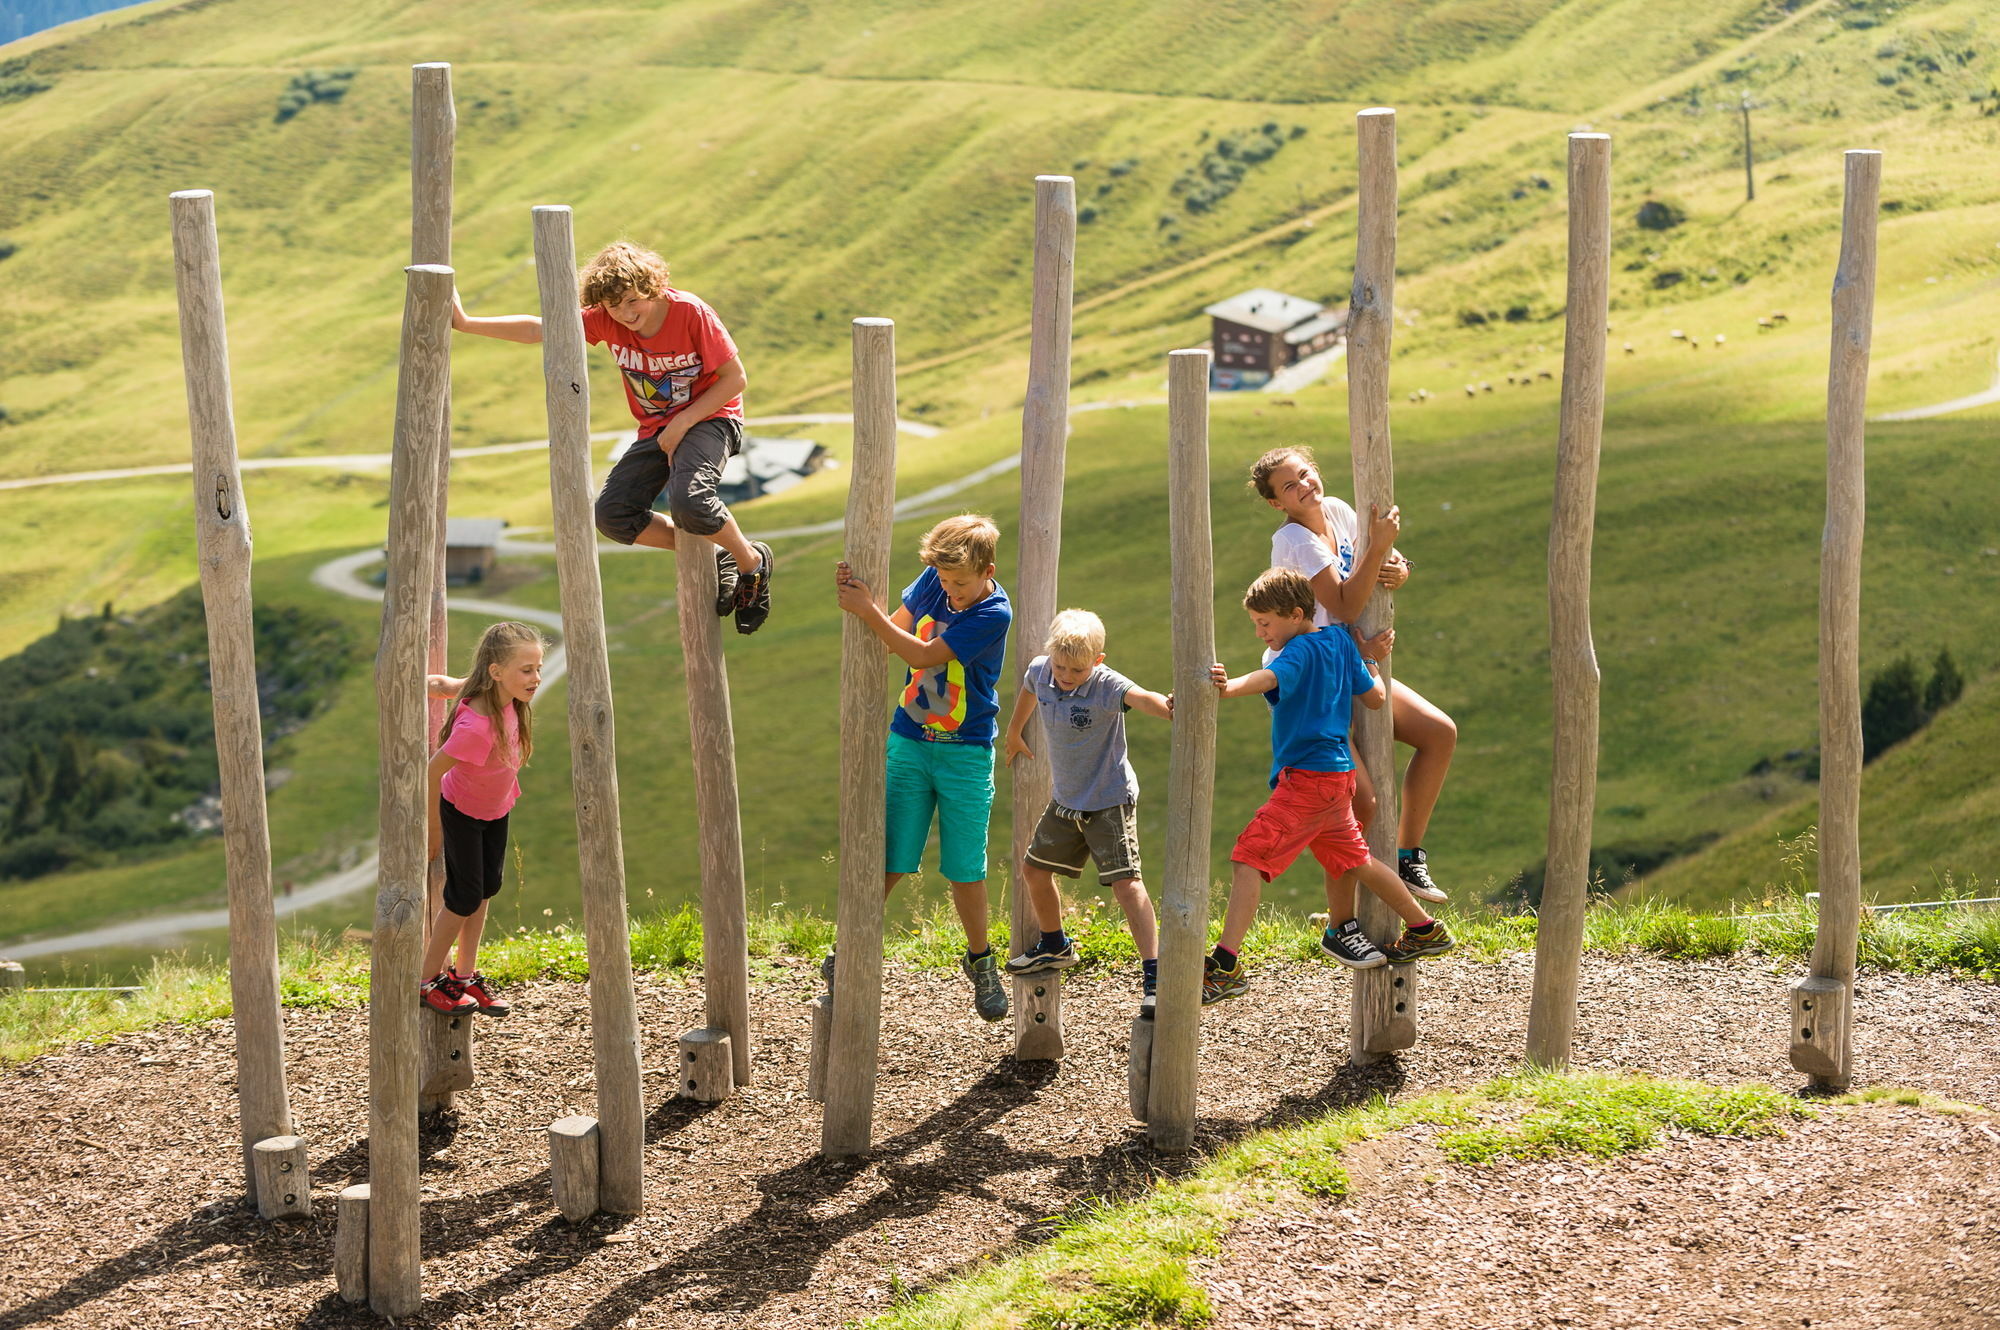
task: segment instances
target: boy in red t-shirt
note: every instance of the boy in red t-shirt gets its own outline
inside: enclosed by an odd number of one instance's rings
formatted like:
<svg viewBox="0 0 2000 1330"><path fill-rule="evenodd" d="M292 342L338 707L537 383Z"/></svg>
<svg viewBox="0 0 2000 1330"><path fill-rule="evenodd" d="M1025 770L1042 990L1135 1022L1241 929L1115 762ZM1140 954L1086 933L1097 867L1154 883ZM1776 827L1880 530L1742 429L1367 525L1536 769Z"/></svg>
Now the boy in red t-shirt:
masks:
<svg viewBox="0 0 2000 1330"><path fill-rule="evenodd" d="M639 425L638 437L612 468L596 503L596 527L618 543L674 549L677 529L713 541L719 565L717 615L733 613L739 633L755 633L769 615L773 557L768 544L748 541L718 494L721 469L743 446L741 392L748 382L737 348L712 308L698 297L670 287L667 263L657 254L621 240L600 251L579 274L586 341L607 346L621 370L628 403ZM454 295L453 328L464 332L531 345L541 341L541 318L531 315L472 317ZM667 495L670 518L652 510L662 491Z"/></svg>

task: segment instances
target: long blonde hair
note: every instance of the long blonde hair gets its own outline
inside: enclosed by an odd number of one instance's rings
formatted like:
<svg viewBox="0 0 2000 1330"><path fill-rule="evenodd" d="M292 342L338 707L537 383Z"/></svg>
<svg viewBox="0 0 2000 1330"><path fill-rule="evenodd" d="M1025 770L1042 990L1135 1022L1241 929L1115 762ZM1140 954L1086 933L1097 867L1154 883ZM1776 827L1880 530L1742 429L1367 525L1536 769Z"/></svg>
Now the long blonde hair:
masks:
<svg viewBox="0 0 2000 1330"><path fill-rule="evenodd" d="M482 635L477 647L474 662L454 703L449 710L439 736L440 746L450 736L459 712L458 703L470 703L483 699L495 722L496 737L504 743L504 727L499 720L500 691L490 666L504 666L518 647L533 644L547 650L547 641L537 628L515 621L503 621L491 625ZM517 722L520 765L526 765L532 753L532 712L526 701L513 703Z"/></svg>

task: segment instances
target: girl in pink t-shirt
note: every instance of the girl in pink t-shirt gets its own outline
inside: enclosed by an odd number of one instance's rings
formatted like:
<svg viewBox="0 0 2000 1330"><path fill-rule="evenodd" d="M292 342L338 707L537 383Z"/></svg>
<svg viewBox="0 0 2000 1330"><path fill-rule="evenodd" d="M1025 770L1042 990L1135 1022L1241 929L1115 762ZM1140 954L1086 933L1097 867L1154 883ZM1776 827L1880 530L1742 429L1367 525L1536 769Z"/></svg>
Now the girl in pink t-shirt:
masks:
<svg viewBox="0 0 2000 1330"><path fill-rule="evenodd" d="M429 847L432 858L442 851L445 859L444 903L434 923L422 963L421 1001L430 1008L449 1013L472 1011L501 1017L510 1011L476 969L476 954L490 900L502 886L508 815L521 791L515 774L532 753L531 701L540 684L545 643L538 630L515 621L492 624L481 637L471 671L463 680L440 674L428 677L430 695L453 700L440 735L440 747L428 766L431 785ZM446 969L446 956L456 940L456 964Z"/></svg>

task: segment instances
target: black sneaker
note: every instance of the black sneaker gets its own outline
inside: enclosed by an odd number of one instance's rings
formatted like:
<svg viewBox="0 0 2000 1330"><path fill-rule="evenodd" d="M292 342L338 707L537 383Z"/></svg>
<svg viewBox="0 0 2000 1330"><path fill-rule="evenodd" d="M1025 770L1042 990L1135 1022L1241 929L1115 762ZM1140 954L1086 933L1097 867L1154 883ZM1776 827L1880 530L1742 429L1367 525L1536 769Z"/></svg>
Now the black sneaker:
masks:
<svg viewBox="0 0 2000 1330"><path fill-rule="evenodd" d="M1442 921L1434 920L1426 929L1418 930L1405 927L1397 942L1382 949L1390 963L1407 963L1423 957L1442 955L1454 949L1455 943Z"/></svg>
<svg viewBox="0 0 2000 1330"><path fill-rule="evenodd" d="M1157 993L1157 973L1146 973L1142 971L1142 998L1140 1015L1142 1019L1151 1020L1155 1018Z"/></svg>
<svg viewBox="0 0 2000 1330"><path fill-rule="evenodd" d="M1051 942L1051 935L1044 933L1034 947L1022 955L1010 958L1006 964L1009 975L1024 976L1065 969L1077 964L1079 958L1072 942L1066 938L1058 947Z"/></svg>
<svg viewBox="0 0 2000 1330"><path fill-rule="evenodd" d="M1445 902L1449 900L1447 893L1436 885L1428 873L1425 852L1420 846L1411 850L1407 857L1398 854L1398 872L1401 879L1414 897L1430 902Z"/></svg>
<svg viewBox="0 0 2000 1330"><path fill-rule="evenodd" d="M1249 982L1240 958L1236 966L1228 970L1222 969L1214 956L1205 957L1202 997L1202 1005L1206 1006L1244 994L1248 990Z"/></svg>
<svg viewBox="0 0 2000 1330"><path fill-rule="evenodd" d="M827 994L831 995L834 990L834 981L836 953L830 950L820 965L820 973L824 982Z"/></svg>
<svg viewBox="0 0 2000 1330"><path fill-rule="evenodd" d="M720 545L714 545L717 567L717 588L716 611L718 617L728 616L734 610L739 587L739 576L736 563L732 555Z"/></svg>
<svg viewBox="0 0 2000 1330"><path fill-rule="evenodd" d="M1388 964L1388 957L1368 937L1356 920L1350 919L1337 928L1329 928L1323 931L1320 946L1321 952L1344 967L1357 970L1376 968Z"/></svg>
<svg viewBox="0 0 2000 1330"><path fill-rule="evenodd" d="M741 634L752 634L763 626L771 611L770 589L775 563L774 556L769 546L763 542L751 542L751 547L760 555L761 561L756 572L739 578L734 604L736 629Z"/></svg>

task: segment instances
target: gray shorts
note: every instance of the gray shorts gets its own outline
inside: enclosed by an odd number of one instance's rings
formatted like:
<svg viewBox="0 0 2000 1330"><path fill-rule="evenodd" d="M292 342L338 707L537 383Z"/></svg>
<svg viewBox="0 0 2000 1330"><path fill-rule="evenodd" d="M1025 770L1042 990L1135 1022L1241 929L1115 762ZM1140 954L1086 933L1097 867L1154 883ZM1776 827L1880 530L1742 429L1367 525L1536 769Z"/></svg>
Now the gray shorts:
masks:
<svg viewBox="0 0 2000 1330"><path fill-rule="evenodd" d="M1095 860L1100 885L1111 885L1141 876L1135 803L1086 813L1080 821L1063 816L1053 801L1042 814L1025 857L1029 863L1064 876L1079 878L1087 862Z"/></svg>
<svg viewBox="0 0 2000 1330"><path fill-rule="evenodd" d="M658 446L657 435L639 437L623 454L608 474L595 506L596 526L603 536L629 546L650 524L655 501L666 494L670 519L675 527L703 537L720 531L731 516L718 493L720 473L729 459L741 451L744 434L741 420L715 416L690 427L670 462Z"/></svg>

